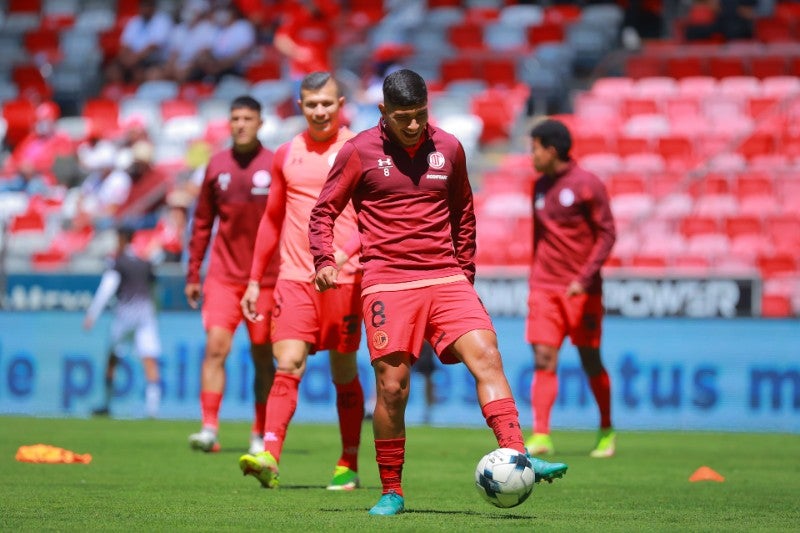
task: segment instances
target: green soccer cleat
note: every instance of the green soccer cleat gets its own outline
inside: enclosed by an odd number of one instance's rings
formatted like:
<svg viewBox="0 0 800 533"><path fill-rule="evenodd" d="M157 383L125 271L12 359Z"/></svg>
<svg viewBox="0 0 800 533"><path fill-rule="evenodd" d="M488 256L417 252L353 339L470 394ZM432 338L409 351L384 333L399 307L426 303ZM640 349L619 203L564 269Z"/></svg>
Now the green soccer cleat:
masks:
<svg viewBox="0 0 800 533"><path fill-rule="evenodd" d="M279 484L279 472L278 463L270 452L266 451L252 455L248 454L242 455L239 460L239 465L244 475L251 475L258 479L263 488L278 488Z"/></svg>
<svg viewBox="0 0 800 533"><path fill-rule="evenodd" d="M369 515L384 515L384 516L401 514L404 510L404 498L393 491L383 494L377 503L369 511Z"/></svg>
<svg viewBox="0 0 800 533"><path fill-rule="evenodd" d="M553 455L555 452L554 446L550 435L545 433L534 433L530 439L525 444L528 454L532 456Z"/></svg>
<svg viewBox="0 0 800 533"><path fill-rule="evenodd" d="M598 433L597 443L594 450L590 451L590 456L594 458L609 458L615 456L616 434L613 428L600 429Z"/></svg>
<svg viewBox="0 0 800 533"><path fill-rule="evenodd" d="M345 466L337 465L334 471L333 477L330 483L327 487L328 490L353 490L361 486L357 472Z"/></svg>
<svg viewBox="0 0 800 533"><path fill-rule="evenodd" d="M567 473L568 465L561 463L551 463L541 459L534 457L529 454L530 461L535 474L535 482L538 483L543 480L552 483L554 479L561 478Z"/></svg>

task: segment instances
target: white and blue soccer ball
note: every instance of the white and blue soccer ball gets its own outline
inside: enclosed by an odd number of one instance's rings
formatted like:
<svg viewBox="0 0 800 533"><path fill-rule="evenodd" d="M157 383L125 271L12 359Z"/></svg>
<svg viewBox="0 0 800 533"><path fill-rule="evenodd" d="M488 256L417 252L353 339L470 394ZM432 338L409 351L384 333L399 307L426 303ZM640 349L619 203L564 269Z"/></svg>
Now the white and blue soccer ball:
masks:
<svg viewBox="0 0 800 533"><path fill-rule="evenodd" d="M516 506L525 501L532 493L535 482L535 476L530 459L525 454L509 448L498 448L481 458L477 465L475 472L476 489L481 496L491 504L501 508L508 508Z"/></svg>

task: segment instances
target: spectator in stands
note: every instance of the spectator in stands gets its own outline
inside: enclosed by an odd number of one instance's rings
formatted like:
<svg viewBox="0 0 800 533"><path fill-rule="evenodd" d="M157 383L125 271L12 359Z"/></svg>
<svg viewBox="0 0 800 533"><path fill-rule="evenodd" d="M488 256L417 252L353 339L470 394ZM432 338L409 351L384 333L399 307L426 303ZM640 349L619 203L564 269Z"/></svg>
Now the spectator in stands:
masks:
<svg viewBox="0 0 800 533"><path fill-rule="evenodd" d="M116 214L117 219L122 221L127 226L135 228L151 228L156 225L158 218L158 211L163 205L170 188L171 180L158 168L153 165L154 159L154 149L153 144L147 141L138 141L130 148L131 162L127 168L127 172L131 179L131 187L129 195L124 204L120 206Z"/></svg>
<svg viewBox="0 0 800 533"><path fill-rule="evenodd" d="M156 0L139 0L139 14L128 21L120 37L120 51L112 60L106 69L106 78L109 83L132 82L139 83L145 79L147 71L154 66L162 64L166 59L167 47L173 25L170 15L162 11L156 10Z"/></svg>
<svg viewBox="0 0 800 533"><path fill-rule="evenodd" d="M122 134L117 140L119 152L119 166L126 167L131 164L133 160L132 151L133 146L137 144L148 144L152 148L154 145L150 136L145 118L137 114L133 114L125 119L121 125Z"/></svg>
<svg viewBox="0 0 800 533"><path fill-rule="evenodd" d="M165 64L152 67L148 72L148 79L170 79L182 83L190 78L195 60L205 51L212 48L218 29L209 19L211 11L211 6L208 0L188 0L180 11L180 23L173 29L169 43L167 60Z"/></svg>
<svg viewBox="0 0 800 533"><path fill-rule="evenodd" d="M56 183L52 175L52 170L57 157L68 156L75 153L72 141L67 134L56 131L55 124L59 114L58 106L52 102L45 102L38 105L35 110L35 123L31 132L16 146L4 165L3 174L11 178L0 186L3 190L27 192L32 195L37 194L47 194Z"/></svg>
<svg viewBox="0 0 800 533"><path fill-rule="evenodd" d="M295 86L294 94L299 95L300 83L305 76L316 71L333 72L331 52L335 43L334 22L339 13L338 4L332 0L292 0L286 3L274 39L274 45L289 61L289 74Z"/></svg>
<svg viewBox="0 0 800 533"><path fill-rule="evenodd" d="M215 9L212 14L213 22L217 25L218 30L214 37L212 46L199 53L193 64L191 78L208 80L216 82L226 75L230 74L240 76L244 75L249 58L255 50L256 42L256 34L254 26L248 19L244 18L236 6L231 4L226 4Z"/></svg>
<svg viewBox="0 0 800 533"><path fill-rule="evenodd" d="M758 0L703 0L695 3L690 10L687 23L684 30L684 35L687 41L727 40L753 39L753 26Z"/></svg>
<svg viewBox="0 0 800 533"><path fill-rule="evenodd" d="M526 326L526 339L532 346L535 370L531 387L531 407L534 414L534 435L525 443L529 453L547 455L554 453L554 447L550 434L550 414L558 393L558 352L567 335L577 349L600 413L600 422L596 445L589 455L597 458L612 457L615 452L616 435L611 422L610 381L601 359L600 348L603 315L601 267L610 254L616 235L614 222L605 186L597 176L581 168L571 157L572 137L566 126L560 121L549 119L537 123L531 131L533 167L540 175L535 182L533 193L533 252L529 283L529 314Z"/></svg>
<svg viewBox="0 0 800 533"><path fill-rule="evenodd" d="M82 229L88 226L104 228L113 227L114 223L113 217L117 214L118 210L128 199L132 186L131 176L124 170L117 168L118 150L114 144L106 141L98 146L89 162L91 171L77 191L74 199L69 199L64 202L64 217L72 221L74 229Z"/></svg>

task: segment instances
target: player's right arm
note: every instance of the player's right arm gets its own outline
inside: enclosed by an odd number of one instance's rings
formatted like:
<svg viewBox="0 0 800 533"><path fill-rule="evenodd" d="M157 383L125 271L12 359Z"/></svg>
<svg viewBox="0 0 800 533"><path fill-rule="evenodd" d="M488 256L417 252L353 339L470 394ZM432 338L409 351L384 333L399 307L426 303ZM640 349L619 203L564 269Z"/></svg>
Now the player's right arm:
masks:
<svg viewBox="0 0 800 533"><path fill-rule="evenodd" d="M251 321L261 321L264 317L258 313L256 306L260 292L260 282L273 256L277 250L286 213L286 203L287 191L286 180L282 170L288 145L282 145L273 157L272 180L266 206L260 221L254 246L254 251L248 285L246 290L240 302L244 316Z"/></svg>
<svg viewBox="0 0 800 533"><path fill-rule="evenodd" d="M362 166L359 155L352 143L347 141L339 152L330 171L316 204L311 212L309 224L309 243L316 271L315 286L319 292L336 287L338 272L333 243L333 232L335 221L351 199L355 188L362 175Z"/></svg>
<svg viewBox="0 0 800 533"><path fill-rule="evenodd" d="M215 204L213 187L215 183L210 172L210 164L206 169L204 178L198 196L197 204L194 214L191 235L189 245L189 255L185 291L185 295L189 304L193 308L197 308L201 297L200 270L211 238L214 221L217 215L217 209Z"/></svg>

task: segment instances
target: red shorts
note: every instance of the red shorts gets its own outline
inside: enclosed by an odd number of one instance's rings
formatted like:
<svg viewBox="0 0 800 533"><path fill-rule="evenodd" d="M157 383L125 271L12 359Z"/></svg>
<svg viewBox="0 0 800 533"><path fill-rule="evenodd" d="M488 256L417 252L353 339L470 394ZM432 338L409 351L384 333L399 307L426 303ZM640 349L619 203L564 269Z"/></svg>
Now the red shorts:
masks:
<svg viewBox="0 0 800 533"><path fill-rule="evenodd" d="M219 327L233 333L243 320L246 325L251 343L256 344L270 343L269 326L273 303L273 287L261 287L257 307L258 312L263 315L264 319L258 322L252 322L244 318L240 304L241 299L246 289L246 284L236 284L208 278L204 281L203 290L202 318L204 328L207 332L211 327Z"/></svg>
<svg viewBox="0 0 800 533"><path fill-rule="evenodd" d="M468 332L480 329L495 332L490 318L472 285L466 281L457 282L397 291L376 292L362 297L365 326L371 361L395 352L407 352L418 358L424 340L428 341L442 362L449 364L459 362L449 349L454 342Z"/></svg>
<svg viewBox="0 0 800 533"><path fill-rule="evenodd" d="M338 289L332 289L321 293L316 291L312 283L283 280L278 280L275 289L275 303L272 311L271 330L271 337L274 342L287 339L304 341L310 344L310 353L326 350L334 350L344 353L357 351L361 340L361 310L359 300L360 284L341 284Z"/></svg>
<svg viewBox="0 0 800 533"><path fill-rule="evenodd" d="M601 339L603 315L602 294L586 294L568 297L561 291L535 289L530 292L528 300L529 312L526 323L526 338L529 343L560 347L565 337L569 336L573 345L581 347L599 348Z"/></svg>

